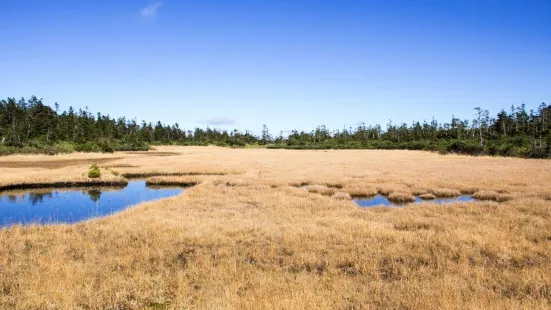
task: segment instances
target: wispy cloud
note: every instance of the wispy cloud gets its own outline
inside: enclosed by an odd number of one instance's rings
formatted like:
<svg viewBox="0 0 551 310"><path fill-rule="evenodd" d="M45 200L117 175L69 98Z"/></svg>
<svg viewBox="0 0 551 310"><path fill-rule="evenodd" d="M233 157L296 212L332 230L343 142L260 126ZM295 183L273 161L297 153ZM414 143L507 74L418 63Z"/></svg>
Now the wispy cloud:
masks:
<svg viewBox="0 0 551 310"><path fill-rule="evenodd" d="M237 125L237 122L231 118L222 116L223 117L217 117L201 121L201 123L209 125L217 126L224 125Z"/></svg>
<svg viewBox="0 0 551 310"><path fill-rule="evenodd" d="M157 1L141 9L141 11L140 11L142 16L148 18L152 18L156 17L160 8L163 4L163 2L159 1Z"/></svg>

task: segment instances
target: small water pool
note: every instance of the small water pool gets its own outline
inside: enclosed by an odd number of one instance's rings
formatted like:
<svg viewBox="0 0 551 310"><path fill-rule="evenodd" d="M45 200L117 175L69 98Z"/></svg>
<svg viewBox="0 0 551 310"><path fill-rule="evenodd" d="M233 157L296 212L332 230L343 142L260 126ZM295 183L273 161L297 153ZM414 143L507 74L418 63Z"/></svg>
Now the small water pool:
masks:
<svg viewBox="0 0 551 310"><path fill-rule="evenodd" d="M68 189L36 189L24 191L0 193L0 228L18 223L24 224L37 223L41 224L58 223L73 223L97 217L105 216L125 209L138 203L179 195L184 189L174 187L170 188L148 187L144 180L130 181L127 186L117 188L111 187Z"/></svg>
<svg viewBox="0 0 551 310"><path fill-rule="evenodd" d="M401 207L406 204L395 203L388 200L388 198L382 195L378 194L378 195L372 197L364 198L358 198L353 200L361 207L386 206L392 206ZM449 198L439 198L431 200L424 200L418 197L416 197L415 203L425 202L438 204L458 202L470 202L475 200L471 196L465 195Z"/></svg>

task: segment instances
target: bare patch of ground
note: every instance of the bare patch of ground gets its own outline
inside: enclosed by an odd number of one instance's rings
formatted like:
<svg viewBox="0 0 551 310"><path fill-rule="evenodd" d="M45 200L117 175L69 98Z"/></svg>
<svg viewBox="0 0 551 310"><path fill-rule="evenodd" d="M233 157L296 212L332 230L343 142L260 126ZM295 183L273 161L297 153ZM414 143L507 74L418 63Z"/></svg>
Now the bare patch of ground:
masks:
<svg viewBox="0 0 551 310"><path fill-rule="evenodd" d="M118 157L116 158L99 158L93 159L83 158L67 159L45 160L40 160L34 161L31 157L27 160L8 161L4 161L0 159L0 168L36 168L57 169L70 166L85 165L98 164L110 162L118 159L122 159L122 157Z"/></svg>

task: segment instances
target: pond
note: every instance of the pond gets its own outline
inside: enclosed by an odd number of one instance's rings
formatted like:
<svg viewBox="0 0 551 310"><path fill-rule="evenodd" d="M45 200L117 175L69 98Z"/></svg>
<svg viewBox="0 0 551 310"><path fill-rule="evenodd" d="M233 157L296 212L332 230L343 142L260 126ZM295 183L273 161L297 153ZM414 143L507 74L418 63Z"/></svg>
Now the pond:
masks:
<svg viewBox="0 0 551 310"><path fill-rule="evenodd" d="M366 198L358 198L353 200L361 207L386 206L392 206L401 207L406 204L401 203L397 203L389 201L385 196L379 194L375 196ZM418 197L416 197L415 203L425 202L430 203L440 204L458 202L470 202L475 200L471 196L465 195L449 198L438 198L430 200L424 200Z"/></svg>
<svg viewBox="0 0 551 310"><path fill-rule="evenodd" d="M184 188L173 188L148 187L144 180L130 182L126 187L102 187L70 189L38 189L0 193L0 228L18 223L23 224L36 223L40 224L59 223L73 223L97 217L105 216L125 209L139 203L179 195Z"/></svg>

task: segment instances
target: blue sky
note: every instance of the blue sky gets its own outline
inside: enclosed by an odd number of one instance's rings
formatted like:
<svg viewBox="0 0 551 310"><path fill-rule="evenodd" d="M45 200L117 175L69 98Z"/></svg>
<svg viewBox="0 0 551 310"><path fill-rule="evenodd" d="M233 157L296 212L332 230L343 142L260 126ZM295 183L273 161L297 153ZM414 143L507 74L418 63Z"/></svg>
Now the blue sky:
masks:
<svg viewBox="0 0 551 310"><path fill-rule="evenodd" d="M120 0L79 1L1 0L2 24L0 31L0 98L37 95L50 105L57 101L62 109L88 107L90 111L166 123L178 122L182 128L207 127L248 129L258 133L265 123L273 133L291 129L308 130L323 124L332 129L354 126L360 122L386 124L390 118L395 123L429 120L449 121L452 114L463 119L473 117L473 107L480 106L495 114L501 109L524 103L535 110L541 102L551 103L551 0L499 1L389 1L375 0L353 1L240 0L232 1Z"/></svg>

